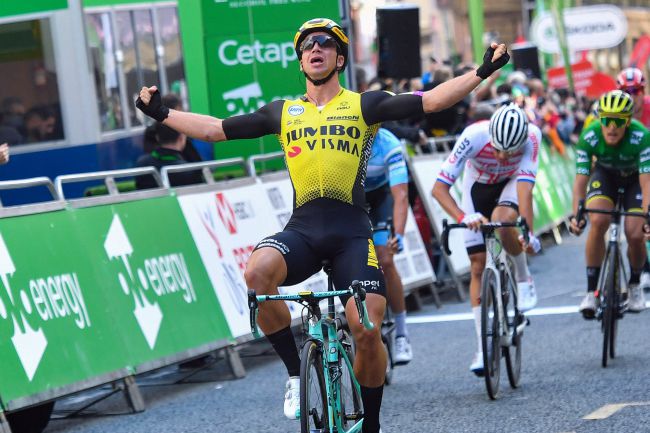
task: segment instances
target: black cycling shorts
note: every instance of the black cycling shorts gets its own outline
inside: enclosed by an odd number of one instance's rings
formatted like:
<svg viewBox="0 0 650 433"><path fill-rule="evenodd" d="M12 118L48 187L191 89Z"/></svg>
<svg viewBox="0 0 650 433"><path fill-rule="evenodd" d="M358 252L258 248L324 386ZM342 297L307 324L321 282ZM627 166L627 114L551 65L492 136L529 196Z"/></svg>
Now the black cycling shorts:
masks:
<svg viewBox="0 0 650 433"><path fill-rule="evenodd" d="M326 198L321 198L312 201L294 210L291 218L283 231L267 237L258 243L255 249L270 247L282 252L287 268L287 276L282 285L288 286L300 283L319 271L323 267L322 260L330 260L332 265L332 279L336 290L346 290L353 280L360 280L367 292L385 296L386 292L384 277L379 265L371 237L371 228L368 216L363 209L340 201ZM341 302L345 305L349 297L342 297Z"/></svg>
<svg viewBox="0 0 650 433"><path fill-rule="evenodd" d="M642 197L639 179L638 172L631 173L626 175L616 170L611 170L596 164L593 170L590 178L587 192L586 205L588 206L590 201L600 198L608 199L615 206L618 195L618 188L624 188L623 203L625 211L635 211L642 212Z"/></svg>

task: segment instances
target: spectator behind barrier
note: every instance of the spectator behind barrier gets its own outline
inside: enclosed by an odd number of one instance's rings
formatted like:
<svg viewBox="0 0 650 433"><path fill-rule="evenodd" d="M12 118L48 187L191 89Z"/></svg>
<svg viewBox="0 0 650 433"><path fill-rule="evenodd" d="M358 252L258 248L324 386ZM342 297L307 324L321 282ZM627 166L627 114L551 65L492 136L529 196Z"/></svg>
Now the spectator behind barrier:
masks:
<svg viewBox="0 0 650 433"><path fill-rule="evenodd" d="M184 159L183 154L187 141L186 136L158 122L154 124L155 126L155 136L156 142L160 144L148 154L142 155L136 162L137 167L153 166L159 171L164 166L186 164L188 161ZM203 179L201 171L190 171L170 174L170 182L171 186L178 186L203 183ZM136 176L136 189L144 189L155 188L158 186L153 176L149 175Z"/></svg>
<svg viewBox="0 0 650 433"><path fill-rule="evenodd" d="M26 142L30 143L48 141L54 140L62 138L57 132L57 119L54 110L46 106L36 106L27 111L24 117L24 125L26 133Z"/></svg>
<svg viewBox="0 0 650 433"><path fill-rule="evenodd" d="M143 143L143 151L146 153L151 153L159 144L156 138L158 125L154 123L145 129ZM203 160L201 156L193 144L191 139L186 138L186 144L184 149L182 152L185 162L199 162ZM162 97L163 104L173 109L183 111L182 102L179 96L173 93L170 93Z"/></svg>

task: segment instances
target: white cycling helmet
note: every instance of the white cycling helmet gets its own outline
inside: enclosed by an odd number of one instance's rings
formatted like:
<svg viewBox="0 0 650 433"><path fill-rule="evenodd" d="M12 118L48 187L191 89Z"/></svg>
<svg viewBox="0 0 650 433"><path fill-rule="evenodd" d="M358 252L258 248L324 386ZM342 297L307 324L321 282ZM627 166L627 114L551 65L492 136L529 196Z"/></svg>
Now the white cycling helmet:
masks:
<svg viewBox="0 0 650 433"><path fill-rule="evenodd" d="M528 117L518 105L512 103L501 107L491 116L489 126L492 146L499 151L514 152L521 148L528 138Z"/></svg>

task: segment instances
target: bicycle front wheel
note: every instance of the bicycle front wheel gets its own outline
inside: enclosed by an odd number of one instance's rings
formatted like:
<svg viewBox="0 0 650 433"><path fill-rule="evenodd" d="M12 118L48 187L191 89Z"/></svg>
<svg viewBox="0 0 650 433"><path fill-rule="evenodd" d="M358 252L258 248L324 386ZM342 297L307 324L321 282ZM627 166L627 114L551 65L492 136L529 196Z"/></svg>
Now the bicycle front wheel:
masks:
<svg viewBox="0 0 650 433"><path fill-rule="evenodd" d="M308 341L302 348L300 375L300 411L301 433L309 433L316 432L329 433L328 399L324 375L324 367L322 359L322 353L318 345L313 341Z"/></svg>
<svg viewBox="0 0 650 433"><path fill-rule="evenodd" d="M606 261L606 274L603 280L604 284L601 289L605 295L602 303L603 313L602 323L603 337L603 343L601 364L603 368L607 367L609 357L611 352L613 359L614 349L612 345L615 341L616 323L618 312L618 301L615 291L617 268L617 252L615 246L608 250Z"/></svg>
<svg viewBox="0 0 650 433"><path fill-rule="evenodd" d="M499 388L501 351L499 329L499 323L500 319L497 302L497 294L499 291L497 276L494 270L487 268L484 272L481 285L481 335L484 366L484 374L487 392L491 399L496 399Z"/></svg>

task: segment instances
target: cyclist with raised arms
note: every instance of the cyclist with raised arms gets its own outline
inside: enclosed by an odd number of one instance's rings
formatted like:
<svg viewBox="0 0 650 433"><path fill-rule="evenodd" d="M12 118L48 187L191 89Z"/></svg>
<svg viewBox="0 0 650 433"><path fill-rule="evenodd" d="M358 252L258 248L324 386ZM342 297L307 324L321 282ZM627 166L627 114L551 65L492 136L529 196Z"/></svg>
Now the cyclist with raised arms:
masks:
<svg viewBox="0 0 650 433"><path fill-rule="evenodd" d="M363 433L375 433L380 430L379 418L387 360L380 335L380 327L385 311L385 286L371 237L371 227L365 207L364 181L373 138L380 122L415 116L449 107L468 95L479 83L510 60L505 45L492 44L485 55L483 64L476 70L451 80L427 92L395 95L384 91L371 91L361 94L342 88L339 83L339 75L347 65L349 40L341 27L330 19L317 18L304 23L295 34L294 45L301 70L306 79L306 92L302 97L292 100L277 100L263 106L253 113L233 116L226 119L173 110L163 106L156 87L142 87L137 105L145 114L191 137L211 142L276 135L282 147L294 192L294 212L284 230L260 241L248 260L245 276L247 286L259 295L276 295L278 286L297 284L320 270L324 259L329 259L333 267L332 277L336 288L348 288L352 280L360 280L368 293L366 300L370 319L376 326L368 331L360 324L354 300L342 299L356 346L354 372L360 384L364 410ZM260 306L259 325L285 365L289 374L284 409L286 417L299 418L299 383L300 361L292 330L289 310L284 303L265 303Z"/></svg>
<svg viewBox="0 0 650 433"><path fill-rule="evenodd" d="M488 220L514 222L519 215L525 218L531 231L528 244L524 243L516 228L499 229L499 235L504 247L513 260L517 285L519 311L531 310L537 303L536 289L527 265L526 253L537 253L541 247L540 242L533 234L533 191L538 165L538 157L541 140L541 132L537 126L529 123L527 115L515 103L500 107L491 117L489 121L479 121L467 127L456 142L449 156L443 164L432 191L434 197L452 218L469 226L464 235L465 244L470 260L470 298L478 344L477 351L469 369L480 377L484 372L481 336L480 286L486 260L485 242L479 227ZM465 168L462 187L462 202L459 206L450 193L450 189Z"/></svg>
<svg viewBox="0 0 650 433"><path fill-rule="evenodd" d="M395 321L395 348L393 359L396 365L404 365L412 360L412 350L406 325L406 311L403 287L400 276L393 260L393 254L403 250L403 238L408 210L408 173L400 140L387 129L380 128L372 145L371 154L369 159L365 186L367 206L372 225L378 227L392 216L395 237L390 237L388 230L374 231L373 237L378 259L386 281L387 299Z"/></svg>
<svg viewBox="0 0 650 433"><path fill-rule="evenodd" d="M631 95L619 90L614 90L603 95L598 102L599 122L593 122L582 132L576 148L576 176L573 187L573 204L574 216L577 211L579 201L586 198L586 206L593 209L612 210L616 202L619 188L625 189L624 210L643 212L650 202L650 133L640 122L632 118L634 111L634 103ZM606 214L590 214L590 225L585 250L587 282L587 292L578 309L585 319L594 319L598 301L595 293L606 246L604 237L612 218ZM628 256L630 264L628 311L639 312L645 308L644 292L639 286L640 276L646 257L643 232L643 218L625 218L625 232L628 244ZM570 230L579 235L584 229L586 221L577 221L575 217L570 218ZM592 170L592 160L595 156L596 161Z"/></svg>

